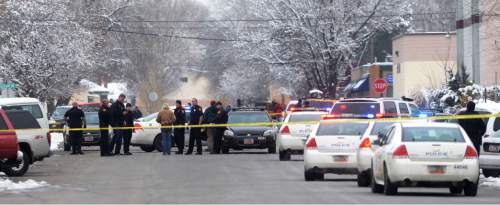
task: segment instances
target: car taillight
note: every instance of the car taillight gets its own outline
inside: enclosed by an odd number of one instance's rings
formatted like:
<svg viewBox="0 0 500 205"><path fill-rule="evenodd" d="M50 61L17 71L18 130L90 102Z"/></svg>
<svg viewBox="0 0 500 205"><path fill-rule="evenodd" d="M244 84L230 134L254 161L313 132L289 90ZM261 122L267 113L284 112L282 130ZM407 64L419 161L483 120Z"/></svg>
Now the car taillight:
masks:
<svg viewBox="0 0 500 205"><path fill-rule="evenodd" d="M281 132L281 134L290 134L290 130L288 126L285 125L282 129Z"/></svg>
<svg viewBox="0 0 500 205"><path fill-rule="evenodd" d="M138 130L143 131L144 130L140 124L139 123L135 123L134 126L134 130L136 131L140 131Z"/></svg>
<svg viewBox="0 0 500 205"><path fill-rule="evenodd" d="M477 152L474 147L471 146L467 146L464 158L469 159L473 159L478 157Z"/></svg>
<svg viewBox="0 0 500 205"><path fill-rule="evenodd" d="M49 145L51 145L51 134L49 131L47 134L47 140Z"/></svg>
<svg viewBox="0 0 500 205"><path fill-rule="evenodd" d="M374 116L377 118L383 118L384 116L384 114L380 113L378 113Z"/></svg>
<svg viewBox="0 0 500 205"><path fill-rule="evenodd" d="M306 148L309 149L315 149L317 148L317 144L315 139L316 138L313 137L309 138L309 139L306 144Z"/></svg>
<svg viewBox="0 0 500 205"><path fill-rule="evenodd" d="M323 115L321 116L323 120L326 120L335 119L339 116L335 114L325 114L327 115Z"/></svg>
<svg viewBox="0 0 500 205"><path fill-rule="evenodd" d="M402 145L398 147L393 153L393 157L402 158L406 158L408 157L408 153L405 145Z"/></svg>
<svg viewBox="0 0 500 205"><path fill-rule="evenodd" d="M360 147L361 148L371 148L372 146L371 140L368 138L366 138L361 142Z"/></svg>

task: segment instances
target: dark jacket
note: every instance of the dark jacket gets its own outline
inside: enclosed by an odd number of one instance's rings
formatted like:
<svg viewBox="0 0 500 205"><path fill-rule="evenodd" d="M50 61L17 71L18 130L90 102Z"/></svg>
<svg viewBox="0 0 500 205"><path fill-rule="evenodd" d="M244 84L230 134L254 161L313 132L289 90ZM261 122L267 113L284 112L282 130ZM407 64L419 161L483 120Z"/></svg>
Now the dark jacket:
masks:
<svg viewBox="0 0 500 205"><path fill-rule="evenodd" d="M465 131L477 149L481 146L482 142L482 136L485 134L486 130L486 126L483 120L475 118L476 119L460 119L458 122L460 125ZM475 105L472 101L467 104L467 110L464 112L459 113L459 115L478 115L479 113L474 111L475 109Z"/></svg>
<svg viewBox="0 0 500 205"><path fill-rule="evenodd" d="M132 111L128 111L130 112L126 112L128 113L124 115L125 126L128 127L133 127L134 125L134 113Z"/></svg>
<svg viewBox="0 0 500 205"><path fill-rule="evenodd" d="M216 106L210 106L210 107L206 109L204 114L203 117L204 123L208 124L212 123L216 123L215 122L217 115L217 110Z"/></svg>
<svg viewBox="0 0 500 205"><path fill-rule="evenodd" d="M66 112L64 116L68 121L67 122L69 127L72 128L82 128L83 124L83 122L82 118L85 118L85 115L83 111L79 108L77 108L73 107Z"/></svg>
<svg viewBox="0 0 500 205"><path fill-rule="evenodd" d="M174 112L176 119L174 123L174 125L184 125L186 122L186 116L185 109L181 107L182 108L176 108L174 111Z"/></svg>
<svg viewBox="0 0 500 205"><path fill-rule="evenodd" d="M102 128L109 127L111 123L111 111L108 105L102 105L99 110L98 114L99 120L99 126Z"/></svg>
<svg viewBox="0 0 500 205"><path fill-rule="evenodd" d="M134 119L137 119L142 118L143 114L142 113L139 109L136 109L132 111L134 116Z"/></svg>
<svg viewBox="0 0 500 205"><path fill-rule="evenodd" d="M118 100L114 102L111 107L111 126L115 127L119 127L123 126L124 120L125 120L124 117L123 113L125 109L125 108L124 104L120 102Z"/></svg>
<svg viewBox="0 0 500 205"><path fill-rule="evenodd" d="M228 120L228 113L223 109L221 110L217 110L216 115L214 122L216 124L227 124ZM217 128L226 129L226 127L225 127L219 127Z"/></svg>

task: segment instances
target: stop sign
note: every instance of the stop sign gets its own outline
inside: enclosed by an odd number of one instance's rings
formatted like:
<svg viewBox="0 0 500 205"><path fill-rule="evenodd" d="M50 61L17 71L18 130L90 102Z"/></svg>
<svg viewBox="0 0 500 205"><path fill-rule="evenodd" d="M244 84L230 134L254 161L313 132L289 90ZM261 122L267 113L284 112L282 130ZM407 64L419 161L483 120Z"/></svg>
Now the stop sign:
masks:
<svg viewBox="0 0 500 205"><path fill-rule="evenodd" d="M376 81L375 79L373 86L375 94L376 93L384 93L386 90L388 86L388 84L385 79L377 79Z"/></svg>

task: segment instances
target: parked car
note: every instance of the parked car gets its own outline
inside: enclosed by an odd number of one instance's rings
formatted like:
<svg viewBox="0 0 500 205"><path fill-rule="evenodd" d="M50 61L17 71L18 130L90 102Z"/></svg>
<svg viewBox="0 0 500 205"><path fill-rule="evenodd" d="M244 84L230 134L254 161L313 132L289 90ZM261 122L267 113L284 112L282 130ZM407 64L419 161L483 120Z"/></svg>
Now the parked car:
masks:
<svg viewBox="0 0 500 205"><path fill-rule="evenodd" d="M498 130L486 138L483 139L483 144L481 153L479 158L480 162L480 166L482 170L483 175L486 177L500 177L500 130Z"/></svg>
<svg viewBox="0 0 500 205"><path fill-rule="evenodd" d="M23 158L23 153L19 150L19 146L16 133L15 131L10 131L6 132L6 130L14 130L13 126L5 112L0 108L0 130L4 130L0 134L0 171L6 170L6 175L11 176L12 172L7 171L13 167L17 167L22 162Z"/></svg>
<svg viewBox="0 0 500 205"><path fill-rule="evenodd" d="M98 113L96 112L85 112L85 118L87 125L88 130L83 131L82 134L82 146L97 146L100 144L101 134L99 128L99 120ZM69 132L66 126L65 127L65 131L63 136L64 142L64 151L70 151L71 149L70 137Z"/></svg>
<svg viewBox="0 0 500 205"><path fill-rule="evenodd" d="M17 137L19 149L22 153L22 159L18 163L13 166L9 166L1 170L9 176L21 176L25 174L29 168L30 165L37 161L40 161L51 155L50 148L51 138L50 133L48 133L46 129L42 129L40 125L33 115L29 111L23 110L7 110L5 113L11 124L13 129L15 129L15 134Z"/></svg>
<svg viewBox="0 0 500 205"><path fill-rule="evenodd" d="M367 129L369 125L368 122L336 122L329 120L322 120L311 133L305 144L304 157L304 176L306 181L319 180L323 180L325 173L346 174L357 174L357 163L356 150L359 144L360 138Z"/></svg>
<svg viewBox="0 0 500 205"><path fill-rule="evenodd" d="M271 125L258 125L260 123L270 123L272 122L271 118L267 112L262 110L249 108L234 109L229 114L228 124L243 124L248 123L257 125L247 126L243 127L239 126L234 126L228 127L224 134L222 145L222 152L225 154L229 153L230 149L240 150L247 149L268 149L268 153L276 153L276 127Z"/></svg>
<svg viewBox="0 0 500 205"><path fill-rule="evenodd" d="M286 117L284 121L284 124L281 128L277 136L277 145L279 153L279 161L287 161L291 159L291 155L302 155L304 151L304 147L306 139L311 133L316 123L311 124L311 122L319 122L324 114L327 114L327 112L310 111L300 111L296 112L293 112Z"/></svg>
<svg viewBox="0 0 500 205"><path fill-rule="evenodd" d="M53 113L51 114L49 122L49 126L51 130L55 129L58 131L52 131L54 132L58 132L62 133L64 128L65 122L64 116L67 111L72 107L70 106L57 106Z"/></svg>
<svg viewBox="0 0 500 205"><path fill-rule="evenodd" d="M44 108L39 100L34 98L27 98L21 97L19 98L0 98L0 105L5 111L12 110L24 110L30 112L35 118L38 122L41 127L41 128L48 129L49 127L48 117L47 112Z"/></svg>
<svg viewBox="0 0 500 205"><path fill-rule="evenodd" d="M479 178L479 165L478 154L466 133L459 125L447 123L395 123L374 143L380 145L375 151L372 158L372 192L377 193L384 193L388 195L398 194L398 187L439 187L448 188L452 194L461 194L463 191L466 196L476 196L478 188Z"/></svg>
<svg viewBox="0 0 500 205"><path fill-rule="evenodd" d="M158 113L154 113L139 119L134 123L134 132L132 136L131 143L134 146L139 146L143 151L148 152L152 152L155 150L162 151L161 136L160 124L156 122L156 120ZM189 129L185 129L185 144L187 147L189 140ZM190 107L185 107L186 111L186 118L188 122L190 118ZM175 147L175 140L172 139L172 146ZM206 140L202 143L206 144ZM154 127L156 128L149 128Z"/></svg>
<svg viewBox="0 0 500 205"><path fill-rule="evenodd" d="M406 101L400 99L388 98L350 98L338 101L333 107L330 114L339 118L376 118L399 117L403 117L418 116L420 113L418 109L417 105L412 102Z"/></svg>

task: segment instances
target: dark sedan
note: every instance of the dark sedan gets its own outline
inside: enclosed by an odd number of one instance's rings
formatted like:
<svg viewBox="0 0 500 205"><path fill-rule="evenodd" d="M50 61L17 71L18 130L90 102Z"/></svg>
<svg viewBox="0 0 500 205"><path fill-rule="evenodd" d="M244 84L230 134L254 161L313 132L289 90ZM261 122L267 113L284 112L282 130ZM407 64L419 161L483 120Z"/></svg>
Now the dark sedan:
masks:
<svg viewBox="0 0 500 205"><path fill-rule="evenodd" d="M267 124L273 122L272 121L268 113L264 111L234 111L229 113L229 117L228 124L249 124L249 126L238 126L228 127L224 134L222 149L223 153L229 153L230 149L240 150L247 149L268 149L269 153L276 153L276 127Z"/></svg>

